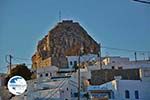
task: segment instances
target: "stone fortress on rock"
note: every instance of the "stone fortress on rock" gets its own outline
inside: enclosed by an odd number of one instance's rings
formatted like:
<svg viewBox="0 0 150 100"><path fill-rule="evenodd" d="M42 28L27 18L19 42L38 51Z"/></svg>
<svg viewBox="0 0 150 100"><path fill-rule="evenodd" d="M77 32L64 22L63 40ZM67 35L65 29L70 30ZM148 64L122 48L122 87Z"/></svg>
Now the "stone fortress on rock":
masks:
<svg viewBox="0 0 150 100"><path fill-rule="evenodd" d="M67 68L68 66L68 62L66 56L79 56L80 54L80 48L83 47L84 49L84 54L98 54L99 52L99 45L87 32L78 22L74 22L71 20L63 20L62 22L58 22L58 24L48 32L48 36L47 34L43 39L38 42L37 49L35 53L32 57L32 65L33 69L42 68L42 67L51 66L56 66L59 68Z"/></svg>

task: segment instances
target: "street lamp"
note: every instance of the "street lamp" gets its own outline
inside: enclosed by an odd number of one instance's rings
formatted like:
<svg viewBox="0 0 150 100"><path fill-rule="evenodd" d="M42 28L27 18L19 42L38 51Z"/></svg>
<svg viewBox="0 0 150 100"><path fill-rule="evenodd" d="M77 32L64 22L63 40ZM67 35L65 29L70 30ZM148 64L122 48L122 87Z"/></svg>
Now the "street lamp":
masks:
<svg viewBox="0 0 150 100"><path fill-rule="evenodd" d="M79 65L78 66L78 100L80 100L80 57L82 56L83 50L85 48L81 47L80 49L78 61Z"/></svg>

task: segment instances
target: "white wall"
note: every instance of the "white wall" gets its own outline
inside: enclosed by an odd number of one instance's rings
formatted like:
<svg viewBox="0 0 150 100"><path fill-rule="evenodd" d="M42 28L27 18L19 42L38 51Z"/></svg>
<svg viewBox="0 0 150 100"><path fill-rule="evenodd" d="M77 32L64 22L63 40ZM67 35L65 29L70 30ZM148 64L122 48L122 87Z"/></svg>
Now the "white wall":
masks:
<svg viewBox="0 0 150 100"><path fill-rule="evenodd" d="M69 99L67 100L72 100L71 97L71 90L73 95L77 90L77 84L73 78L57 78L59 79L55 78L57 79L53 79L46 81L39 81L39 83L37 79L36 82L37 80L36 85L32 86L34 85L30 84L35 82L29 82L28 87L27 100L32 100L38 97L41 98L50 98L50 97L54 99L62 100ZM47 87L49 89L44 90L43 87Z"/></svg>
<svg viewBox="0 0 150 100"><path fill-rule="evenodd" d="M37 69L36 73L37 73L37 78L46 78L47 77L51 78L51 77L56 76L56 73L57 73L58 69L56 66L49 66L49 67L39 68L39 69ZM48 74L48 75L47 75ZM47 76L46 75L47 75Z"/></svg>
<svg viewBox="0 0 150 100"><path fill-rule="evenodd" d="M119 69L117 68L122 67L124 69L137 68L146 67L150 67L150 61L141 60L135 61L130 61L129 58L121 57L110 57L103 59L102 63L103 61L103 69L112 69L112 67L113 65L115 69Z"/></svg>
<svg viewBox="0 0 150 100"><path fill-rule="evenodd" d="M114 100L149 100L150 96L149 94L150 92L150 82L147 82L139 80L117 80L119 81L113 80L115 81L108 82L104 84L97 86L91 86L87 89L90 90L113 90L114 94ZM128 90L130 95L130 98L129 99L125 98L125 91ZM135 99L135 91L138 91L139 93L139 99Z"/></svg>
<svg viewBox="0 0 150 100"><path fill-rule="evenodd" d="M83 62L95 60L97 57L97 55L93 54L86 54L88 55L84 55L80 56L80 62L82 63ZM76 61L78 65L79 61L77 60L79 60L79 56L67 56L68 64L69 68L73 68L75 60ZM69 63L72 62L72 65Z"/></svg>
<svg viewBox="0 0 150 100"><path fill-rule="evenodd" d="M116 99L120 100L118 99L120 99L124 100L128 98L125 98L125 91L128 90L130 95L130 99L127 100L136 100L135 97L134 91L135 93L136 89L139 93L139 100L144 100L142 99L143 97L143 96L141 92L142 88L141 86L143 85L141 84L140 80L119 80L117 83L117 87L118 87L116 95L115 94Z"/></svg>

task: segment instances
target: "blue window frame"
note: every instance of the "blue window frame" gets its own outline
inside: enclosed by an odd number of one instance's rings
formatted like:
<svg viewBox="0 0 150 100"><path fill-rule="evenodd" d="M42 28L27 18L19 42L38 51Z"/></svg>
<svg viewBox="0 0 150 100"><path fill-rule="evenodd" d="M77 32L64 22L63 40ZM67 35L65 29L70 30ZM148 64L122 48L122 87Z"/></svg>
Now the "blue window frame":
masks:
<svg viewBox="0 0 150 100"><path fill-rule="evenodd" d="M128 90L125 90L125 98L129 99L130 98L130 94Z"/></svg>
<svg viewBox="0 0 150 100"><path fill-rule="evenodd" d="M135 92L135 99L139 99L139 93L137 89Z"/></svg>

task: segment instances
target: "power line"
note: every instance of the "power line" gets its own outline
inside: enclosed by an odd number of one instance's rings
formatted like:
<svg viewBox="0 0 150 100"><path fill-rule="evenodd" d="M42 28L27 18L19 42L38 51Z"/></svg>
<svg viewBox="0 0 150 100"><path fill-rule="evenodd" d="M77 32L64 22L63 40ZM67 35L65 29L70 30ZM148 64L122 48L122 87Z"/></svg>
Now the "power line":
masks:
<svg viewBox="0 0 150 100"><path fill-rule="evenodd" d="M150 4L150 1L146 0L132 0L134 1L147 4Z"/></svg>
<svg viewBox="0 0 150 100"><path fill-rule="evenodd" d="M135 50L127 49L117 48L105 46L101 46L102 48L115 50L120 51L133 52L148 53L150 53L150 51Z"/></svg>
<svg viewBox="0 0 150 100"><path fill-rule="evenodd" d="M65 79L59 83L54 90L50 91L51 93L50 97L49 95L45 96L45 98L52 98L55 94L56 93L58 92L61 87L65 84L68 79Z"/></svg>
<svg viewBox="0 0 150 100"><path fill-rule="evenodd" d="M59 88L58 86L59 89L56 90L55 92L54 90L54 93L48 98L52 98L55 94L56 93L62 88L61 87L65 85L66 82L67 80L66 81L64 79L65 83L64 81L62 84L60 84Z"/></svg>
<svg viewBox="0 0 150 100"><path fill-rule="evenodd" d="M144 61L145 59L145 53L147 56L149 61L150 59L150 51L136 50L127 49L117 48L112 47L102 46L102 48L107 49L119 51L129 52L130 53L134 53L135 61L137 61L137 53L144 55Z"/></svg>
<svg viewBox="0 0 150 100"><path fill-rule="evenodd" d="M17 60L28 60L29 61L30 60L31 62L31 59L27 58L18 57L10 55L6 55L5 58L5 60L8 64L9 62L7 59L8 56L11 56L12 59Z"/></svg>
<svg viewBox="0 0 150 100"><path fill-rule="evenodd" d="M50 96L48 95L44 97L46 98L49 97L47 98L52 98L55 94L56 93L58 92L60 88L64 86L65 84L69 79L67 79L69 78L65 79L58 84L55 89L50 92L52 92ZM71 76L73 73L72 71ZM70 82L70 81L69 80L69 82ZM57 88L58 88L58 89L57 90Z"/></svg>
<svg viewBox="0 0 150 100"><path fill-rule="evenodd" d="M28 60L28 61L32 59L26 58L14 57L14 56L12 57L16 60Z"/></svg>

